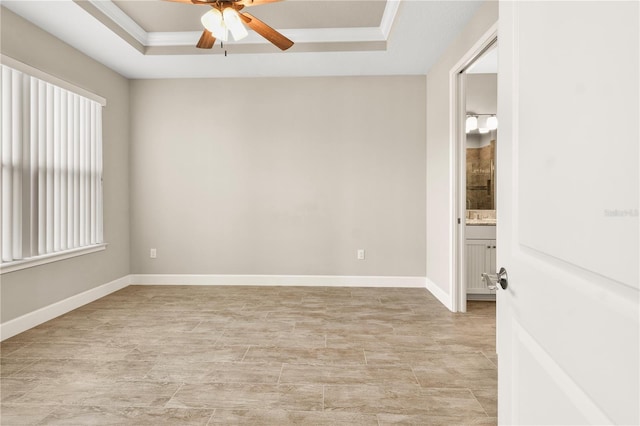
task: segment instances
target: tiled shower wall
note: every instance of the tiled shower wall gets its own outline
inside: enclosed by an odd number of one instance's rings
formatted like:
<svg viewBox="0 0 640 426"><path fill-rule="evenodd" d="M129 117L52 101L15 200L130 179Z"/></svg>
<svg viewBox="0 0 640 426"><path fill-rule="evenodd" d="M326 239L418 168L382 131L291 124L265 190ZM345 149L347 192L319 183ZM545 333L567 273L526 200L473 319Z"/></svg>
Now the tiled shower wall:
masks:
<svg viewBox="0 0 640 426"><path fill-rule="evenodd" d="M486 210L495 210L495 153L496 141L492 140L489 145L479 148L467 148L466 153L466 166L467 196L467 209Z"/></svg>

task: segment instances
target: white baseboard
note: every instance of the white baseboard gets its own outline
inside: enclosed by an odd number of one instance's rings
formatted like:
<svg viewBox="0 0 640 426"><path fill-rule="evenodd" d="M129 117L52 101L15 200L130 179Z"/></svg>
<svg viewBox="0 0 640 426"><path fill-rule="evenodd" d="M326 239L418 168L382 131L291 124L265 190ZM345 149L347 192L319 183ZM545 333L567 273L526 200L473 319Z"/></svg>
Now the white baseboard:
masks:
<svg viewBox="0 0 640 426"><path fill-rule="evenodd" d="M391 276L331 276L309 275L207 275L185 274L132 274L130 284L137 285L219 285L282 286L298 286L357 287L387 287L410 288L425 288L425 277Z"/></svg>
<svg viewBox="0 0 640 426"><path fill-rule="evenodd" d="M425 282L427 290L433 294L445 307L451 311L453 311L451 296L447 293L440 287L428 278L425 278Z"/></svg>
<svg viewBox="0 0 640 426"><path fill-rule="evenodd" d="M130 274L103 285L99 286L44 307L4 323L0 324L0 341L4 340L57 317L103 297L109 294L126 287L130 284Z"/></svg>
<svg viewBox="0 0 640 426"><path fill-rule="evenodd" d="M408 288L425 288L429 291L442 303L450 309L449 295L432 282L424 277L396 276L347 276L289 275L202 275L180 274L131 274L52 304L4 323L0 324L0 341L4 340L103 297L130 285L239 285L262 286L315 286L338 287L385 287Z"/></svg>

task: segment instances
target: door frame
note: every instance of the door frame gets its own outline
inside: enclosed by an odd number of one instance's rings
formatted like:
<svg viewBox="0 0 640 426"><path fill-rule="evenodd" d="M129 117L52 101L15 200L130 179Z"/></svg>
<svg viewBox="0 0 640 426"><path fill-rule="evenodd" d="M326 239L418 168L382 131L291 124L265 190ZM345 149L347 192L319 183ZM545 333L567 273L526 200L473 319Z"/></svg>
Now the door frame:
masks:
<svg viewBox="0 0 640 426"><path fill-rule="evenodd" d="M462 73L487 50L497 42L498 34L498 24L496 21L461 58L451 70L449 74L450 102L450 141L451 180L450 209L452 215L450 235L453 242L451 257L451 273L452 281L450 297L450 304L452 312L466 312L467 305L466 293L467 285L465 277L465 229L466 201L466 131L465 127L466 119L466 90Z"/></svg>

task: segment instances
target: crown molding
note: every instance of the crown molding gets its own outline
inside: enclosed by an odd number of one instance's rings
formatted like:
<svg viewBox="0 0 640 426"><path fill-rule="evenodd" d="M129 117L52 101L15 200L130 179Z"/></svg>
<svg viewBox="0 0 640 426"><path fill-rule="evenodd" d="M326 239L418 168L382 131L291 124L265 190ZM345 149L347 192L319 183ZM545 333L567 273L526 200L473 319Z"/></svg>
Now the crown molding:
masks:
<svg viewBox="0 0 640 426"><path fill-rule="evenodd" d="M307 29L291 29L279 31L285 36L300 44L305 43L333 43L342 42L351 43L356 42L387 41L383 33L379 27L362 27L360 28L329 28ZM195 44L201 35L201 32L148 32L145 46L150 47L181 46L190 46ZM233 41L233 44L242 45L269 44L268 41L253 31L250 31L247 37L239 41Z"/></svg>
<svg viewBox="0 0 640 426"><path fill-rule="evenodd" d="M298 43L322 43L387 41L401 0L387 0L380 27L336 28L299 29L281 30L282 34ZM192 46L199 38L202 32L147 32L110 0L88 0L93 6L145 47ZM268 44L268 41L261 37L253 31L249 31L249 36L242 40L232 42L236 44Z"/></svg>
<svg viewBox="0 0 640 426"><path fill-rule="evenodd" d="M380 27L379 28L383 34L384 40L388 39L393 23L395 20L400 3L401 0L387 0L381 21Z"/></svg>
<svg viewBox="0 0 640 426"><path fill-rule="evenodd" d="M118 25L132 37L144 46L147 46L148 40L148 33L114 3L110 0L88 0L90 4L91 4L108 18Z"/></svg>

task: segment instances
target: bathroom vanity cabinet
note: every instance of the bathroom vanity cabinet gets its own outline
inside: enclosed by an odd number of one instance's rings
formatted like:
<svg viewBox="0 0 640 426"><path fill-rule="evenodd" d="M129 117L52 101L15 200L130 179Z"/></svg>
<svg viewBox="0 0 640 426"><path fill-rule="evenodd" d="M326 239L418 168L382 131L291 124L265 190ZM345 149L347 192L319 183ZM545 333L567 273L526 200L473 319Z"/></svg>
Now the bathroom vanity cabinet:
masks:
<svg viewBox="0 0 640 426"><path fill-rule="evenodd" d="M465 230L466 238L465 246L466 264L466 273L467 295L488 295L496 293L488 289L481 277L482 273L496 274L496 227L483 225L475 226L471 226L467 225Z"/></svg>

